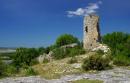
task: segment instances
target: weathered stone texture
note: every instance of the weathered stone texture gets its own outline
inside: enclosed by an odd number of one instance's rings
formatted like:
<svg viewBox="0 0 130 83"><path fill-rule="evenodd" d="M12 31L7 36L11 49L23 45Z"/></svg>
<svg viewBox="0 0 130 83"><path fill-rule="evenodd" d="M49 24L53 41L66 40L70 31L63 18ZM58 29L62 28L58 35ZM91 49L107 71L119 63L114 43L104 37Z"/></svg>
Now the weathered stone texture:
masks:
<svg viewBox="0 0 130 83"><path fill-rule="evenodd" d="M83 29L84 34L83 43L84 49L86 49L90 50L98 46L100 41L100 37L99 22L99 16L93 15L88 15L90 16L85 16L84 21L84 31Z"/></svg>

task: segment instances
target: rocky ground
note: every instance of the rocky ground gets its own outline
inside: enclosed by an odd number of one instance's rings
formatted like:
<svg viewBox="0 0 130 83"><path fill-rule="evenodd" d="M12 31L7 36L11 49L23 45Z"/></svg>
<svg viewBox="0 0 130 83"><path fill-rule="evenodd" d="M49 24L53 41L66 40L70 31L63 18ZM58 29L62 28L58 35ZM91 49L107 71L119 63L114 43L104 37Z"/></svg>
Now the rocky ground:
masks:
<svg viewBox="0 0 130 83"><path fill-rule="evenodd" d="M72 81L83 79L88 79L92 80L90 79L94 80L92 79L96 80L95 79L99 80L103 80L104 82L105 83L130 83L130 70L126 68L114 68L114 69L102 71L94 74L88 74L88 73L77 75L78 74L74 75L69 75L63 76L59 79L55 79L49 80L42 78L39 76L24 77L10 78L5 78L0 80L0 83L70 83Z"/></svg>

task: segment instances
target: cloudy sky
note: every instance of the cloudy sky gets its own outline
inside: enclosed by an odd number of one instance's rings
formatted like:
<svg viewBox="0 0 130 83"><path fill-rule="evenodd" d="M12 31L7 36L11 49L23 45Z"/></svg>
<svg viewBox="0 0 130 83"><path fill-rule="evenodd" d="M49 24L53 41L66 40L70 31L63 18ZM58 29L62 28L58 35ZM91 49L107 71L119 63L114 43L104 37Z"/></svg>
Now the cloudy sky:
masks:
<svg viewBox="0 0 130 83"><path fill-rule="evenodd" d="M114 31L121 31L130 33L130 0L0 0L0 47L17 47L21 46L32 47L47 46L54 43L56 38L60 35L66 33L72 34L82 40L83 18L83 17L88 15L89 14L94 13L100 16L100 26L102 35L108 33L110 33Z"/></svg>

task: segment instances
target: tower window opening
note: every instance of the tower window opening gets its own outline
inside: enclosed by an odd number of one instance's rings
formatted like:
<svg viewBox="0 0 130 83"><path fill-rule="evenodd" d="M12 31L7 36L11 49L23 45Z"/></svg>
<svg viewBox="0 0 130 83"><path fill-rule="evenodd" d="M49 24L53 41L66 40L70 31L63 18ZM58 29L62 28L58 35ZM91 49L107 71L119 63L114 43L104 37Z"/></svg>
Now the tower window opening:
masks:
<svg viewBox="0 0 130 83"><path fill-rule="evenodd" d="M92 15L90 15L90 18L92 18Z"/></svg>
<svg viewBox="0 0 130 83"><path fill-rule="evenodd" d="M85 30L87 33L88 31L88 27L86 25Z"/></svg>

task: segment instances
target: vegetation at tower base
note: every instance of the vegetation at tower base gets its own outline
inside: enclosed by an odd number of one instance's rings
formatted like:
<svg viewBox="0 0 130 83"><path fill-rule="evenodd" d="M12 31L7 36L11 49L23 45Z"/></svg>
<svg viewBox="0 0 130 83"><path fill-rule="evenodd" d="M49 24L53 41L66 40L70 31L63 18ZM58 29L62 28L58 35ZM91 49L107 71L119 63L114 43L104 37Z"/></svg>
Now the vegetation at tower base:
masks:
<svg viewBox="0 0 130 83"><path fill-rule="evenodd" d="M104 54L104 55L100 53L96 52L95 54L88 57L84 60L82 67L84 70L104 70L109 68L112 66L109 65L111 60L111 56L108 54Z"/></svg>
<svg viewBox="0 0 130 83"><path fill-rule="evenodd" d="M102 37L103 43L107 44L111 49L113 58L114 64L121 66L125 66L130 65L130 34L125 33L121 32L112 32L114 33L109 34L111 33L105 35Z"/></svg>
<svg viewBox="0 0 130 83"><path fill-rule="evenodd" d="M82 46L79 40L77 40L79 39L70 34L64 34L60 36L56 39L56 43L52 46L54 48L55 46L55 49L53 51L54 54L53 55L54 59L62 59L68 57L72 57L78 55L84 54L85 52L85 51ZM71 48L71 44L73 44L76 43L77 45L73 47L73 45ZM70 47L67 47L67 45L70 45Z"/></svg>
<svg viewBox="0 0 130 83"><path fill-rule="evenodd" d="M73 57L78 55L85 54L85 50L83 48L76 46L78 47L70 48L58 48L53 51L54 53L53 57L55 58L53 59L62 59L68 57Z"/></svg>

